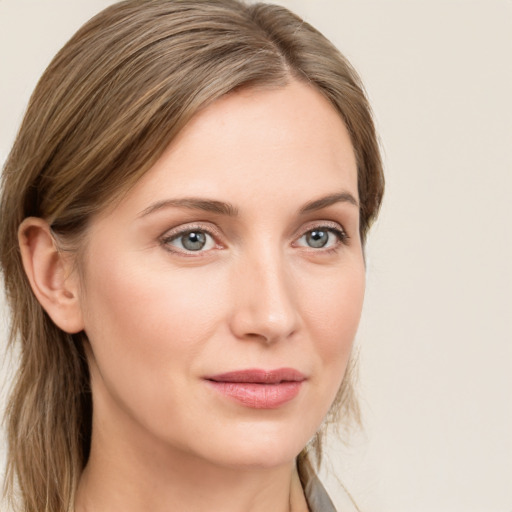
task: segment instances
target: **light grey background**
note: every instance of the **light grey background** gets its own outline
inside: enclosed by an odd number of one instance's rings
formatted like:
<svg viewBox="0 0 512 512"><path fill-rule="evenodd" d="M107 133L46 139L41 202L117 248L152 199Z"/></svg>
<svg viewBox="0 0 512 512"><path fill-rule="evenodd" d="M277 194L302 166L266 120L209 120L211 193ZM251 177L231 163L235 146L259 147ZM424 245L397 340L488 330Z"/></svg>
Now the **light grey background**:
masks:
<svg viewBox="0 0 512 512"><path fill-rule="evenodd" d="M372 102L383 144L387 178L385 206L368 244L368 295L358 340L361 354L361 393L366 429L348 448L333 440L329 460L364 512L512 512L512 504L512 200L512 2L508 0L280 0L323 31L349 58L362 75ZM33 87L53 55L86 19L112 2L105 0L0 0L0 161L5 159ZM331 472L325 476L334 497L344 503ZM3 364L3 393L10 365ZM4 327L0 339L2 353L7 332ZM5 307L1 311L5 326Z"/></svg>

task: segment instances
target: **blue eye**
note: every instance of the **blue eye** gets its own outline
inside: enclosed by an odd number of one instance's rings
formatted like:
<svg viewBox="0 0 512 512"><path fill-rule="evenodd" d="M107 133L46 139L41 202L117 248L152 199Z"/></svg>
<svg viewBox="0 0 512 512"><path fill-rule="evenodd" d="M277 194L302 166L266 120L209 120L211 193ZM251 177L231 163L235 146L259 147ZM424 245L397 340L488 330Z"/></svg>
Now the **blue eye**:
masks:
<svg viewBox="0 0 512 512"><path fill-rule="evenodd" d="M298 245L316 249L325 249L334 247L339 243L345 241L347 235L342 231L337 229L324 227L320 227L309 230L299 238Z"/></svg>
<svg viewBox="0 0 512 512"><path fill-rule="evenodd" d="M174 237L165 239L164 242L167 244L182 250L192 252L197 252L211 249L215 247L215 243L211 235L202 230L197 229L193 229L180 233Z"/></svg>
<svg viewBox="0 0 512 512"><path fill-rule="evenodd" d="M329 241L329 237L330 233L328 231L320 230L314 230L306 233L305 238L306 242L310 247L315 248L320 248L325 246Z"/></svg>

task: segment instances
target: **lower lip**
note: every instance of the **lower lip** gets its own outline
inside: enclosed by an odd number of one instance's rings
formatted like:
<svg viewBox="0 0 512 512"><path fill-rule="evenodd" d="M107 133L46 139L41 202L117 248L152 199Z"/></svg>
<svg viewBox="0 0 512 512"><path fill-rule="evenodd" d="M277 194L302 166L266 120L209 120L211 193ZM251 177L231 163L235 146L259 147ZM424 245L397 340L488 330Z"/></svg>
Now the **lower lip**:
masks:
<svg viewBox="0 0 512 512"><path fill-rule="evenodd" d="M212 387L224 395L235 400L245 406L250 408L261 409L275 409L294 399L298 395L303 381L286 381L275 384L245 383L243 382L228 382L208 381Z"/></svg>

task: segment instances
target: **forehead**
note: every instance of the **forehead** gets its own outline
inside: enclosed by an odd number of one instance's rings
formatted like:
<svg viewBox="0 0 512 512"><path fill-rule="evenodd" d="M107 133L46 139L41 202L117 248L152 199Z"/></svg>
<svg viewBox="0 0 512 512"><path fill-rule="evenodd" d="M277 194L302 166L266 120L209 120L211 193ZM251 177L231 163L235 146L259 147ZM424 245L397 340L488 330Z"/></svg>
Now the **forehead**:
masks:
<svg viewBox="0 0 512 512"><path fill-rule="evenodd" d="M124 205L143 210L151 202L169 197L204 197L248 205L254 200L269 202L281 200L283 196L296 198L297 202L307 202L313 197L346 190L357 199L357 169L356 160L349 134L339 114L317 90L307 84L294 81L284 87L268 89L247 89L226 95L197 114L176 137L158 161L141 179L125 198Z"/></svg>

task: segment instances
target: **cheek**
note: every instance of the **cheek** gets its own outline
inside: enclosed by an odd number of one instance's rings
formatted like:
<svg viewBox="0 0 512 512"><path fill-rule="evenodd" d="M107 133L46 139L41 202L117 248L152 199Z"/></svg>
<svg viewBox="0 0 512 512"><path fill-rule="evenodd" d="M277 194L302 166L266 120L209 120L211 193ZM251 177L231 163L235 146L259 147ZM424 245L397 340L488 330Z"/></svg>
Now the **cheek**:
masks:
<svg viewBox="0 0 512 512"><path fill-rule="evenodd" d="M344 272L326 279L323 287L317 287L312 291L304 295L304 308L308 313L315 330L323 335L317 336L318 340L324 339L329 340L328 345L332 345L331 349L336 350L340 343L351 342L357 329L362 309L365 285L364 266L353 265Z"/></svg>
<svg viewBox="0 0 512 512"><path fill-rule="evenodd" d="M213 293L217 285L213 282L205 283L198 272L170 272L159 262L145 261L139 257L135 258L119 257L115 261L103 260L101 265L90 265L84 294L86 330L96 365L101 375L101 380L112 396L135 411L162 409L162 405L174 406L180 395L179 390L185 388L187 379L196 371L197 357L215 329L222 314Z"/></svg>
<svg viewBox="0 0 512 512"><path fill-rule="evenodd" d="M160 350L165 347L178 349L190 346L190 339L202 339L198 333L209 328L216 313L210 291L216 286L206 286L199 276L185 272L169 272L160 262L154 265L140 257L119 258L114 262L105 261L100 265L91 265L86 280L85 307L86 325L92 338L103 338L114 344L119 343L128 348L130 343L135 344L142 350L149 351L153 350L161 355Z"/></svg>
<svg viewBox="0 0 512 512"><path fill-rule="evenodd" d="M326 387L330 387L334 395L343 378L359 323L364 299L365 281L365 270L362 257L346 265L343 271L333 273L322 280L323 286L311 288L309 293L303 294L302 305L306 315L310 337L314 345L316 353L321 362Z"/></svg>

